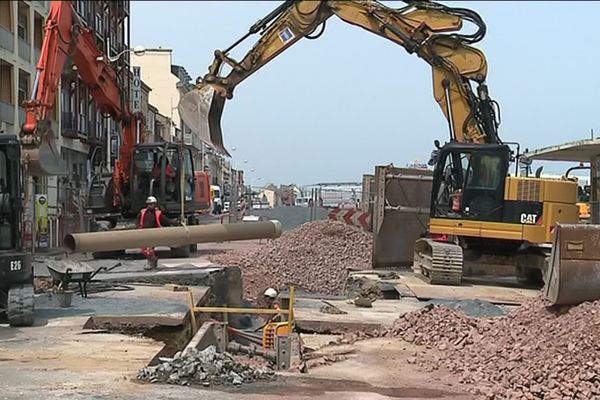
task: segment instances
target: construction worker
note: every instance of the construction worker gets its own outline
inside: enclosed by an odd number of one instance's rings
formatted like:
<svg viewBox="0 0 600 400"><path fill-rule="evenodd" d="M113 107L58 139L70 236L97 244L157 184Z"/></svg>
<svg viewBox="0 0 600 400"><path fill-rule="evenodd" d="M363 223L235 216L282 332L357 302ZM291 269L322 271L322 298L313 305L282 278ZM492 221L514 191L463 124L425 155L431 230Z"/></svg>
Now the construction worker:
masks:
<svg viewBox="0 0 600 400"><path fill-rule="evenodd" d="M281 310L281 307L277 299L278 295L277 291L272 288L267 288L263 294L264 301L266 305L266 308L272 308L276 310ZM276 314L267 322L281 322L283 315L281 314Z"/></svg>
<svg viewBox="0 0 600 400"><path fill-rule="evenodd" d="M138 223L137 225L138 229L157 228L168 226L177 225L177 222L166 217L158 207L157 200L154 196L149 196L146 201L147 207L139 211L137 218ZM147 260L147 265L143 268L149 270L157 267L158 259L154 250L154 248L142 248L141 251Z"/></svg>

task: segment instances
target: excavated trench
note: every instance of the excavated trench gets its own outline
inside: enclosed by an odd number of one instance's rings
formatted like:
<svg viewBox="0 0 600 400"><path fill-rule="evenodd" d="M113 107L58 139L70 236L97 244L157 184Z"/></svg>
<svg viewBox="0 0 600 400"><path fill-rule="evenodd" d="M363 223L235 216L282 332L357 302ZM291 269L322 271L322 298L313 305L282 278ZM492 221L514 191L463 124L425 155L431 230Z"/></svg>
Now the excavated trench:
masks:
<svg viewBox="0 0 600 400"><path fill-rule="evenodd" d="M179 351L183 350L193 336L191 320L188 313L184 319L180 321L158 317L90 317L83 327L84 329L97 330L109 333L116 333L134 336L150 338L165 344L160 351L155 355L148 364L150 366L158 364L160 357L172 357Z"/></svg>

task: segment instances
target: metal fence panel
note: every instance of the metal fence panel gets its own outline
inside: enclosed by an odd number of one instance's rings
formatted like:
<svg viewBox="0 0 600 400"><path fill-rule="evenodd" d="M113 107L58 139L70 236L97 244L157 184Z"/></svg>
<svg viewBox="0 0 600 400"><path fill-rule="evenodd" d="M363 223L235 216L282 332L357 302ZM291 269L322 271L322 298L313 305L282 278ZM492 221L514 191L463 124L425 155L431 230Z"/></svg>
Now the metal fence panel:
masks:
<svg viewBox="0 0 600 400"><path fill-rule="evenodd" d="M432 182L432 171L419 169L399 168L387 166L377 166L375 172L375 194L372 217L373 241L372 264L373 268L406 267L412 265L414 244L417 239L426 231L429 221L429 212Z"/></svg>

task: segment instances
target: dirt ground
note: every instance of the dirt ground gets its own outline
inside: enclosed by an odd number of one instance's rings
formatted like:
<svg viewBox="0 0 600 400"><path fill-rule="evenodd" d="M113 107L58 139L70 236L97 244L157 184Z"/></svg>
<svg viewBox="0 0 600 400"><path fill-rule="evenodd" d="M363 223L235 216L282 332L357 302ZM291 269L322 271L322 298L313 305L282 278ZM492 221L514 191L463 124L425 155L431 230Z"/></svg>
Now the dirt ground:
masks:
<svg viewBox="0 0 600 400"><path fill-rule="evenodd" d="M282 398L299 399L360 399L416 398L421 399L469 399L460 388L441 384L442 373L420 371L405 361L417 350L402 342L376 338L356 344L357 352L344 361L331 365L311 369L310 374L286 373L275 383L248 385L231 389L196 388L145 384L138 383L135 377L138 369L147 364L163 345L151 339L117 334L97 333L83 334L81 328L87 318L75 317L50 320L47 325L20 329L0 327L0 398L5 399L45 399L49 398L88 399L143 399L147 398L180 399L278 399Z"/></svg>
<svg viewBox="0 0 600 400"><path fill-rule="evenodd" d="M424 372L406 361L419 350L399 340L379 339L368 340L354 344L354 352L343 361L310 369L309 374L283 373L276 382L245 385L235 388L184 387L141 383L136 380L137 371L148 364L163 347L163 343L141 336L131 336L115 333L84 333L82 328L88 317L81 314L54 313L46 319L39 319L38 325L30 328L11 328L0 323L0 399L111 399L138 400L150 398L165 399L216 399L220 400L247 399L275 400L284 398L306 400L320 399L329 400L352 399L360 400L409 399L471 399L463 388L446 383L444 372ZM208 264L207 256L234 248L261 246L255 241L203 245L199 254L189 259L162 259L165 270L176 269L179 264ZM139 258L133 257L125 263L135 264L144 262ZM127 300L116 296L122 308L127 306ZM394 309L390 315L397 315L399 311ZM99 296L95 295L88 302Z"/></svg>

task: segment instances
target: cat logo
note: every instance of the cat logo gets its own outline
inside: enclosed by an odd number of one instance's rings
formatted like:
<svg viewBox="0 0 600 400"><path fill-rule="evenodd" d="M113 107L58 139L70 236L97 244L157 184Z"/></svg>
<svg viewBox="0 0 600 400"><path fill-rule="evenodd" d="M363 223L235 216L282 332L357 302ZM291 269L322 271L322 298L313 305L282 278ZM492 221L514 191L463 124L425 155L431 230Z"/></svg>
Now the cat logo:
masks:
<svg viewBox="0 0 600 400"><path fill-rule="evenodd" d="M523 224L536 224L538 217L538 215L536 214L532 214L522 213L520 217L520 222Z"/></svg>

